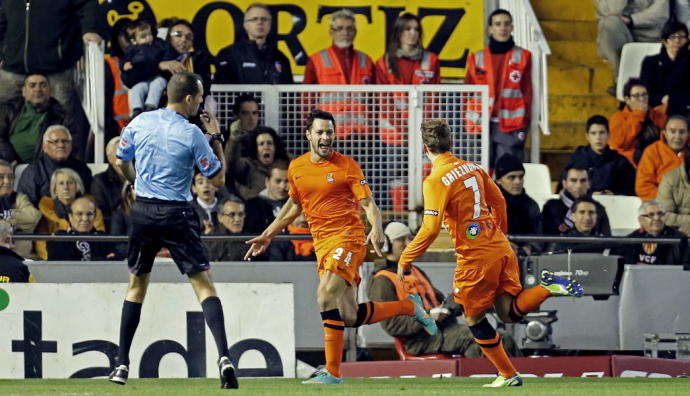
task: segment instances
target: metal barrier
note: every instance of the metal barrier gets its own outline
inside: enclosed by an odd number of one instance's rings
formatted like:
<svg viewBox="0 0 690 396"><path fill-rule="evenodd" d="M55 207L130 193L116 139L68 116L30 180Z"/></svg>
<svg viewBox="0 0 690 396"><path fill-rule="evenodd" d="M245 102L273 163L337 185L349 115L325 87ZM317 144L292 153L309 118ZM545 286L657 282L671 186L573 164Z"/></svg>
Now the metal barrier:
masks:
<svg viewBox="0 0 690 396"><path fill-rule="evenodd" d="M104 75L105 71L104 58L104 43L97 44L90 42L85 45L85 54L79 64L78 83L81 88L81 93L82 105L94 135L94 163L104 163L104 148L105 144L104 140L105 128L105 98Z"/></svg>

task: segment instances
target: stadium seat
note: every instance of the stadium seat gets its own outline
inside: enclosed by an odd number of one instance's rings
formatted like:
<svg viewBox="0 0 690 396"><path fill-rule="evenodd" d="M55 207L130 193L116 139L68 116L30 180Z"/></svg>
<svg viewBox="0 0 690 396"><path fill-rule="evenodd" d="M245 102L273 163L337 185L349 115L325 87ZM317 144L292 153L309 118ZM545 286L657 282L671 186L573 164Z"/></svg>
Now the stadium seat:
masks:
<svg viewBox="0 0 690 396"><path fill-rule="evenodd" d="M26 168L27 168L28 164L17 164L14 170L14 176L15 174L14 181L14 189L16 192L16 190L18 186L21 175Z"/></svg>
<svg viewBox="0 0 690 396"><path fill-rule="evenodd" d="M524 186L527 194L534 199L535 196L548 196L552 195L551 181L550 172L548 166L544 164L530 163L524 163L523 165L525 169Z"/></svg>
<svg viewBox="0 0 690 396"><path fill-rule="evenodd" d="M401 337L394 337L394 343L395 349L401 361L410 360L433 360L452 359L453 357L449 355L441 354L418 355L413 355L406 352L404 348L404 344Z"/></svg>
<svg viewBox="0 0 690 396"><path fill-rule="evenodd" d="M635 196L609 195L594 195L593 198L598 202L603 205L608 216L611 229L613 236L624 236L639 228L638 216L637 215L641 201L639 197Z"/></svg>
<svg viewBox="0 0 690 396"><path fill-rule="evenodd" d="M87 165L91 171L92 175L94 175L94 176L98 174L106 171L109 164L107 163L88 163Z"/></svg>
<svg viewBox="0 0 690 396"><path fill-rule="evenodd" d="M616 98L624 102L623 91L623 87L630 78L639 78L643 61L646 56L658 54L661 48L661 43L651 43L634 42L625 44L622 50L619 69L616 86Z"/></svg>

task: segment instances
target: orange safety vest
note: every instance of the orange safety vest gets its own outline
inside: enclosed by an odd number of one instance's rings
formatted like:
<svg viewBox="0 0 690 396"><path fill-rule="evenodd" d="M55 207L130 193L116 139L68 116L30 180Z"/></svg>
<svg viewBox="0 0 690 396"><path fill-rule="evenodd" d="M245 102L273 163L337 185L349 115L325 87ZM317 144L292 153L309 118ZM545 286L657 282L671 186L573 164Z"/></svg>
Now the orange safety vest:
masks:
<svg viewBox="0 0 690 396"><path fill-rule="evenodd" d="M365 93L352 92L321 92L316 103L318 107L333 114L339 134L339 138L349 139L359 135L370 135L373 131L373 121L368 114L373 110L367 106ZM310 57L315 67L319 84L334 84L341 85L348 84L343 73L344 69L340 63L337 56L331 47L320 51ZM373 63L369 56L360 51L354 50L358 61L352 65L349 84L371 84L374 80L373 69Z"/></svg>
<svg viewBox="0 0 690 396"><path fill-rule="evenodd" d="M408 131L408 98L407 93L399 92L381 94L381 110L379 114L379 132L381 141L387 144L400 146L404 144L404 138ZM411 84L415 85L427 83L435 78L434 74L438 63L438 58L436 54L428 51L423 51L421 58L416 65ZM378 69L384 73L391 84L401 85L405 83L396 77L391 71L387 61L387 57L384 56L378 60ZM425 106L425 113L429 110L428 106Z"/></svg>
<svg viewBox="0 0 690 396"><path fill-rule="evenodd" d="M374 276L374 278L382 276L386 277L392 282L396 289L396 293L399 300L402 300L408 297L409 295L417 293L421 296L426 310L429 310L440 305L440 303L436 297L435 291L432 285L420 270L412 264L411 269L411 274L405 276L405 279L402 283L398 278L397 274L393 272L385 270L378 271Z"/></svg>
<svg viewBox="0 0 690 396"><path fill-rule="evenodd" d="M105 59L110 69L114 83L113 108L114 118L121 130L129 123L130 119L128 100L128 91L124 86L120 77L119 60L117 57L112 56Z"/></svg>
<svg viewBox="0 0 690 396"><path fill-rule="evenodd" d="M314 247L313 240L292 240L290 241L293 246L294 252L296 256L305 257L309 256L314 251ZM288 225L287 228L289 234L309 234L309 227L299 227Z"/></svg>
<svg viewBox="0 0 690 396"><path fill-rule="evenodd" d="M498 108L499 129L503 132L510 132L526 127L529 110L522 93L521 82L530 64L531 54L528 50L515 46L505 57L506 61L500 81L494 81L494 74L490 51L487 47L469 56L467 73L471 75L476 85L488 85L490 101L490 114L493 114L494 105ZM480 101L471 97L467 102L467 106L465 114L467 129L468 133L479 133L481 126Z"/></svg>

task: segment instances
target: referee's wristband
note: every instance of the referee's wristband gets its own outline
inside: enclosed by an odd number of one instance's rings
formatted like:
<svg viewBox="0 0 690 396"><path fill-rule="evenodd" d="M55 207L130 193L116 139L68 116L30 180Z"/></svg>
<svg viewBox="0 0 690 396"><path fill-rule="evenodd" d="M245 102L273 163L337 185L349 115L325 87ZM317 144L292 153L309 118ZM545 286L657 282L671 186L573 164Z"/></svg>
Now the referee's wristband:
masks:
<svg viewBox="0 0 690 396"><path fill-rule="evenodd" d="M222 134L221 133L215 134L205 133L207 136L209 140L209 142L213 142L211 141L215 140L221 143L221 144L224 143L224 138Z"/></svg>

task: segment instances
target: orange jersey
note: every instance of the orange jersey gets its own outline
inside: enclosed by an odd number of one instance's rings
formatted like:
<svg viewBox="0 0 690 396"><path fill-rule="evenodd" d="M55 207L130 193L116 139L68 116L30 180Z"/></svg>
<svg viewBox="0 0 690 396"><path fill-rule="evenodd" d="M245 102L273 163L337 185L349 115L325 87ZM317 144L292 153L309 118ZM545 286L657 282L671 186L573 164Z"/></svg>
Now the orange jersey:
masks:
<svg viewBox="0 0 690 396"><path fill-rule="evenodd" d="M458 265L476 266L485 263L491 263L508 254L512 254L512 250L504 233L507 229L506 203L499 189L484 170L475 163L459 159L448 153L444 153L434 160L432 173L423 182L424 208L424 216L421 228L412 242L408 245L398 263L406 268L420 256L428 248L438 235L443 221L454 243Z"/></svg>
<svg viewBox="0 0 690 396"><path fill-rule="evenodd" d="M319 246L319 242L333 236L364 241L364 232L365 228L359 213L359 200L370 197L372 193L358 163L351 158L334 151L330 159L315 163L310 160L310 153L304 154L290 162L288 171L289 195L299 201L308 221L317 251Z"/></svg>

